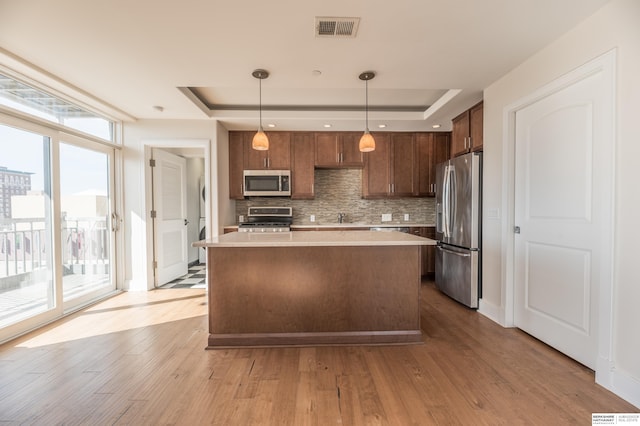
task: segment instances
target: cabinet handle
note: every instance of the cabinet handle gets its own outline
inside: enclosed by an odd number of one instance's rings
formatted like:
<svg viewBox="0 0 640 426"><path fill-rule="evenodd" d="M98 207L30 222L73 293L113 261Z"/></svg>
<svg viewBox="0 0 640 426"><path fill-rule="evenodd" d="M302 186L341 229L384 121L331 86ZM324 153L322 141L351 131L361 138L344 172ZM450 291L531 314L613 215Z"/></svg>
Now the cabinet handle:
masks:
<svg viewBox="0 0 640 426"><path fill-rule="evenodd" d="M341 153L339 154L340 158L339 162L342 163L343 161L343 153Z"/></svg>

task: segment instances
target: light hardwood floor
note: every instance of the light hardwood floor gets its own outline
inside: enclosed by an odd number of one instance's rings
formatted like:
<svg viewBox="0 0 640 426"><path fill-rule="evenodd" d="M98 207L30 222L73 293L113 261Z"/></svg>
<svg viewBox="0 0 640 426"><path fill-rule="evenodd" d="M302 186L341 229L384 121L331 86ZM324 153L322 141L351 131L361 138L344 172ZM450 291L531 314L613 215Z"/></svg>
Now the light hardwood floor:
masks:
<svg viewBox="0 0 640 426"><path fill-rule="evenodd" d="M638 412L636 408L595 384L593 372L516 329L505 329L438 293L431 282L423 282L421 308L424 344L401 346L328 347L216 350L206 351L207 339L206 297L203 289L169 289L122 294L0 347L0 424L124 425L201 424L238 425L258 424L307 425L433 425L500 425L527 424L538 425L591 424L591 412Z"/></svg>

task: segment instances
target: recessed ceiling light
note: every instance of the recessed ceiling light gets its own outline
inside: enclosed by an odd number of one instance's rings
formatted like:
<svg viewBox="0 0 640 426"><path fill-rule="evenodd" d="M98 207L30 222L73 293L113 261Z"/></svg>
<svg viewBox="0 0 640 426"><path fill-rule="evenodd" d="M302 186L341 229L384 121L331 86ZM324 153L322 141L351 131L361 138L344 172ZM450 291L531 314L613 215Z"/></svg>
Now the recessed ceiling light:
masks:
<svg viewBox="0 0 640 426"><path fill-rule="evenodd" d="M321 72L323 71L315 69L317 70L313 70L312 73L313 76L319 76L323 73Z"/></svg>
<svg viewBox="0 0 640 426"><path fill-rule="evenodd" d="M385 124L380 124L379 123L378 128L385 128L388 126Z"/></svg>
<svg viewBox="0 0 640 426"><path fill-rule="evenodd" d="M330 128L333 126L330 124L324 124L323 127L326 128Z"/></svg>
<svg viewBox="0 0 640 426"><path fill-rule="evenodd" d="M164 107L157 105L153 106L152 108L155 110L159 112L163 112L164 111Z"/></svg>
<svg viewBox="0 0 640 426"><path fill-rule="evenodd" d="M432 128L436 129L441 127L441 125L439 124L435 124L431 126L433 127Z"/></svg>
<svg viewBox="0 0 640 426"><path fill-rule="evenodd" d="M267 124L267 127L271 128L275 128L276 126L277 125L270 123L272 124Z"/></svg>

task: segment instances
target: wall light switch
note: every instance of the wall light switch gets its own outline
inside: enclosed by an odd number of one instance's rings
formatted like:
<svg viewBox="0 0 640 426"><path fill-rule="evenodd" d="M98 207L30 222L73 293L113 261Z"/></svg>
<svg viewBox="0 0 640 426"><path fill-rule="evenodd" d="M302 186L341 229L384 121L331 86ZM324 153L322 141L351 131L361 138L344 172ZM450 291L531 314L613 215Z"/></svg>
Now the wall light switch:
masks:
<svg viewBox="0 0 640 426"><path fill-rule="evenodd" d="M239 215L239 222L244 222L245 218L244 215Z"/></svg>
<svg viewBox="0 0 640 426"><path fill-rule="evenodd" d="M316 216L314 215L310 215L310 222L315 222L316 218Z"/></svg>
<svg viewBox="0 0 640 426"><path fill-rule="evenodd" d="M381 221L383 222L387 222L392 221L392 214L382 214Z"/></svg>
<svg viewBox="0 0 640 426"><path fill-rule="evenodd" d="M405 213L404 216L404 221L409 221L410 219L410 215Z"/></svg>

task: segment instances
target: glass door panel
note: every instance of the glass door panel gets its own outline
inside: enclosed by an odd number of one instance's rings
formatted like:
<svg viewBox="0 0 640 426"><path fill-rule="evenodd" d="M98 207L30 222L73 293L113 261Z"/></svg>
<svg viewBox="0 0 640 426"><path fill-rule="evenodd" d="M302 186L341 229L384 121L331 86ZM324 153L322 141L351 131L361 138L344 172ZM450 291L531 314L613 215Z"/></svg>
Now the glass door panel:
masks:
<svg viewBox="0 0 640 426"><path fill-rule="evenodd" d="M4 125L0 125L0 214L0 329L55 308L55 295L52 263L52 222L50 164L50 152L51 142L49 137Z"/></svg>
<svg viewBox="0 0 640 426"><path fill-rule="evenodd" d="M111 269L112 233L110 227L111 207L110 184L111 180L110 165L110 152L102 152L65 143L60 143L60 156L61 244L63 283L63 299L66 309L113 290L115 287Z"/></svg>

